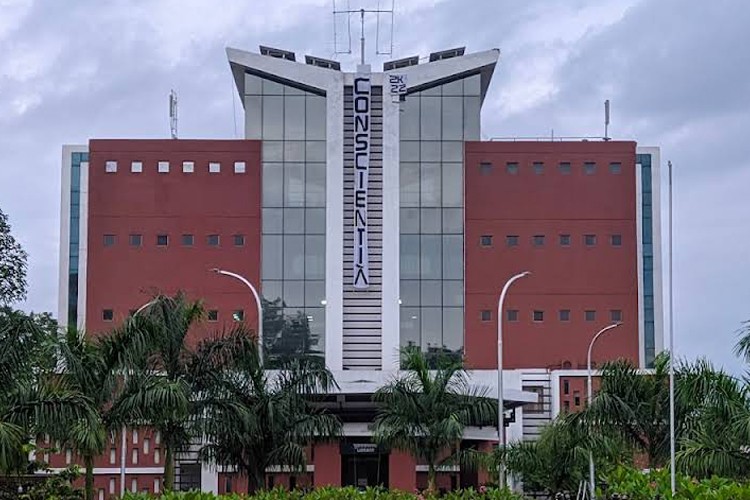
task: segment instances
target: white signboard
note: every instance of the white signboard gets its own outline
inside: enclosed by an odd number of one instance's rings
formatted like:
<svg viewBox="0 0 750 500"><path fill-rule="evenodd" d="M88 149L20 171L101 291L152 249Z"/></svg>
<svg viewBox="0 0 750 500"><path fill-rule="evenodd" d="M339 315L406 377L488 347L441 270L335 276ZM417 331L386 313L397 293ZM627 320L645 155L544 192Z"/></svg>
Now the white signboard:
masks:
<svg viewBox="0 0 750 500"><path fill-rule="evenodd" d="M353 93L354 115L354 166L355 170L354 203L354 253L353 268L354 274L353 285L355 289L368 289L370 280L369 273L367 211L368 180L371 140L370 134L371 126L371 79L369 73L357 73L354 80Z"/></svg>

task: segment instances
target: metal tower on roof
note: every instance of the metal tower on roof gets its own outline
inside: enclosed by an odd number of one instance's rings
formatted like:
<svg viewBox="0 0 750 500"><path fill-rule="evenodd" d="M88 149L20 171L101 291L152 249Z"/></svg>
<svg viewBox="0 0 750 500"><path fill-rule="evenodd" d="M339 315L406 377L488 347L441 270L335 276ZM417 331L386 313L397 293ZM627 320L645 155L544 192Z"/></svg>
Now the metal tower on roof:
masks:
<svg viewBox="0 0 750 500"><path fill-rule="evenodd" d="M346 8L342 9L337 9L335 0L333 0L333 6L334 54L352 54L351 19L351 14L359 14L360 20L360 64L365 64L365 14L376 14L376 32L375 51L377 55L392 55L393 49L394 4L396 0L391 0L390 9L381 9L379 0L376 9L352 9L349 0L347 0ZM347 49L343 50L339 48L337 28L337 15L345 15L346 19ZM388 39L387 50L380 50L380 36L381 14L390 17L390 29L388 35Z"/></svg>

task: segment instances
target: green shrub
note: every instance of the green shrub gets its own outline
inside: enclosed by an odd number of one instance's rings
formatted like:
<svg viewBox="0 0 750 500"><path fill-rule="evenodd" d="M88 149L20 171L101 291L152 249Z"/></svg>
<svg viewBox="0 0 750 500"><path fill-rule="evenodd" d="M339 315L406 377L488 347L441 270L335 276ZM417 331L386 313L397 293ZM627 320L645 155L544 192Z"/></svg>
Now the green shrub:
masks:
<svg viewBox="0 0 750 500"><path fill-rule="evenodd" d="M352 487L323 487L306 492L299 490L288 491L280 488L258 492L252 496L233 494L218 496L211 493L195 492L175 492L162 495L158 500L304 500L347 500L413 500L418 499L431 500L436 497L429 495L421 495L395 490L388 490L377 488L371 488L361 491ZM519 500L523 498L507 491L502 492L496 489L491 489L481 492L471 489L465 489L447 493L440 498L447 500ZM127 493L123 500L154 500L153 496L146 494L137 494Z"/></svg>
<svg viewBox="0 0 750 500"><path fill-rule="evenodd" d="M607 485L605 498L625 498L629 500L646 500L667 499L671 498L670 475L669 469L656 470L646 473L630 468L621 467L610 473L606 479ZM699 481L684 475L678 475L676 479L676 494L673 500L750 500L750 484L729 479L716 477Z"/></svg>

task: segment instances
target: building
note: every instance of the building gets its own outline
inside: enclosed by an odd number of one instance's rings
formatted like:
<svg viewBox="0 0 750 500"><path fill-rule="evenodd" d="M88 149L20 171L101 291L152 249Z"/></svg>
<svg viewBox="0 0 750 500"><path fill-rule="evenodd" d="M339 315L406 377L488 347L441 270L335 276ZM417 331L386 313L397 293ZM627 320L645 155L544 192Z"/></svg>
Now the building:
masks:
<svg viewBox="0 0 750 500"><path fill-rule="evenodd" d="M272 342L267 356L306 355L323 358L342 388L335 398L345 420L345 439L339 444L312 449L308 475L293 477L269 470L269 484L384 484L409 490L423 483L426 469L404 453L380 451L369 443L368 421L374 414L368 397L397 370L399 346L418 345L426 352L461 356L476 382L497 390L497 299L506 279L523 270L533 273L513 287L504 308L504 391L509 439L532 439L556 412L581 405L587 346L595 331L613 322L623 322L617 333L603 338L594 353L595 362L624 356L647 368L662 347L659 203L659 151L629 141L591 140L480 140L480 113L499 55L497 49L465 55L463 48L433 53L424 64L416 57L386 63L380 73L365 64L352 73L341 71L338 62L307 56L302 64L293 53L262 46L259 54L228 48L228 59L245 112L245 140L90 140L88 145L64 147L61 237L60 322L79 325L93 334L103 332L149 300L151 292L184 290L207 303L209 327L240 320L257 327L254 300L240 282L209 272L216 267L239 273L257 286L273 314L294 325L292 334L264 326L264 337ZM129 431L124 454L119 440L96 474L100 495L116 493L120 486L154 492L162 466ZM188 452L177 468L180 482L220 492L241 488L241 478L198 464ZM444 487L475 483L482 478L447 469L439 479ZM494 429L468 429L464 439L487 447L498 440Z"/></svg>

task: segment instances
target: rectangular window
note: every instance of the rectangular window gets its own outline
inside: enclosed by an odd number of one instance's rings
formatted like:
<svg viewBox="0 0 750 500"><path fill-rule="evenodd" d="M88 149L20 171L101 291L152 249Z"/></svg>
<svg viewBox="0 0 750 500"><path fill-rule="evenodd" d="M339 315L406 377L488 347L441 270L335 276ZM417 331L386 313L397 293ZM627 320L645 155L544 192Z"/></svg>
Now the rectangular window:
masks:
<svg viewBox="0 0 750 500"><path fill-rule="evenodd" d="M132 161L131 164L131 172L134 173L141 173L143 170L143 163L139 161Z"/></svg>
<svg viewBox="0 0 750 500"><path fill-rule="evenodd" d="M610 313L610 320L613 322L621 322L622 320L622 311L620 310L611 310Z"/></svg>
<svg viewBox="0 0 750 500"><path fill-rule="evenodd" d="M532 240L533 246L538 247L540 247L544 245L545 237L544 235L533 235Z"/></svg>
<svg viewBox="0 0 750 500"><path fill-rule="evenodd" d="M133 448L132 450L132 454L131 458L133 466L138 464L139 456L139 452L137 448Z"/></svg>
<svg viewBox="0 0 750 500"><path fill-rule="evenodd" d="M105 162L105 173L116 173L117 171L117 161L110 160Z"/></svg>
<svg viewBox="0 0 750 500"><path fill-rule="evenodd" d="M117 481L113 478L110 478L109 481L109 493L111 494L115 494L116 482Z"/></svg>
<svg viewBox="0 0 750 500"><path fill-rule="evenodd" d="M482 310L481 313L481 320L486 322L491 320L491 311L489 310Z"/></svg>
<svg viewBox="0 0 750 500"><path fill-rule="evenodd" d="M209 173L220 173L220 171L221 167L219 162L209 162L208 167Z"/></svg>
<svg viewBox="0 0 750 500"><path fill-rule="evenodd" d="M570 408L570 403L568 400L564 400L566 401L563 401L563 411L565 412L569 412Z"/></svg>
<svg viewBox="0 0 750 500"><path fill-rule="evenodd" d="M194 235L192 234L183 234L181 237L181 244L184 246L193 246L194 244Z"/></svg>
<svg viewBox="0 0 750 500"><path fill-rule="evenodd" d="M563 175L569 175L571 172L571 164L568 162L560 162L558 168L559 168L559 172Z"/></svg>
<svg viewBox="0 0 750 500"><path fill-rule="evenodd" d="M587 234L585 235L584 236L584 242L585 246L590 247L592 247L596 245L596 235L592 234Z"/></svg>
<svg viewBox="0 0 750 500"><path fill-rule="evenodd" d="M506 235L506 245L510 247L513 247L518 246L519 242L519 236L517 235Z"/></svg>
<svg viewBox="0 0 750 500"><path fill-rule="evenodd" d="M621 163L617 162L613 162L609 164L609 172L616 175L621 174L622 169L621 167Z"/></svg>
<svg viewBox="0 0 750 500"><path fill-rule="evenodd" d="M543 322L544 320L544 311L540 310L534 310L533 313L533 321L536 322Z"/></svg>
<svg viewBox="0 0 750 500"><path fill-rule="evenodd" d="M154 435L155 443L156 445L160 444L160 438L161 436L159 431L156 431Z"/></svg>
<svg viewBox="0 0 750 500"><path fill-rule="evenodd" d="M194 171L194 162L190 161L183 161L182 164L182 172L185 173L193 173Z"/></svg>
<svg viewBox="0 0 750 500"><path fill-rule="evenodd" d="M144 438L143 443L143 452L144 454L148 454L150 451L150 439L148 438Z"/></svg>
<svg viewBox="0 0 750 500"><path fill-rule="evenodd" d="M578 407L580 406L580 392L578 391L574 391L574 404L577 408Z"/></svg>
<svg viewBox="0 0 750 500"><path fill-rule="evenodd" d="M566 247L571 245L571 235L569 234L560 234L559 236L559 240L560 246L564 246Z"/></svg>
<svg viewBox="0 0 750 500"><path fill-rule="evenodd" d="M610 236L610 241L611 245L615 247L619 247L622 246L622 235L618 234L614 234Z"/></svg>
<svg viewBox="0 0 750 500"><path fill-rule="evenodd" d="M99 488L101 489L98 489L98 500L105 500L105 491L103 488Z"/></svg>
<svg viewBox="0 0 750 500"><path fill-rule="evenodd" d="M507 310L507 320L511 322L514 322L518 321L519 311L517 310Z"/></svg>
<svg viewBox="0 0 750 500"><path fill-rule="evenodd" d="M567 379L563 381L563 391L564 395L569 395L570 391L569 382Z"/></svg>
<svg viewBox="0 0 750 500"><path fill-rule="evenodd" d="M215 234L213 234L207 236L207 242L208 246L212 246L215 247L219 246L219 235Z"/></svg>
<svg viewBox="0 0 750 500"><path fill-rule="evenodd" d="M154 462L155 464L159 464L160 462L160 448L155 448L154 451Z"/></svg>
<svg viewBox="0 0 750 500"><path fill-rule="evenodd" d="M160 485L161 487L160 479L158 478L154 478L153 483L153 492L157 494L160 493Z"/></svg>
<svg viewBox="0 0 750 500"><path fill-rule="evenodd" d="M234 173L237 174L244 174L246 171L246 163L244 162L234 162Z"/></svg>
<svg viewBox="0 0 750 500"><path fill-rule="evenodd" d="M159 161L157 165L157 169L158 173L169 173L170 167L170 165L168 161Z"/></svg>
<svg viewBox="0 0 750 500"><path fill-rule="evenodd" d="M491 247L492 245L492 236L490 235L484 235L480 236L480 246L485 247Z"/></svg>
<svg viewBox="0 0 750 500"><path fill-rule="evenodd" d="M111 309L104 309L102 312L102 320L110 322L113 321L113 310Z"/></svg>
<svg viewBox="0 0 750 500"><path fill-rule="evenodd" d="M534 162L533 165L533 170L536 175L542 175L544 172L544 163L542 162Z"/></svg>
<svg viewBox="0 0 750 500"><path fill-rule="evenodd" d="M69 465L72 463L72 451L69 447L65 452L65 462L68 466Z"/></svg>
<svg viewBox="0 0 750 500"><path fill-rule="evenodd" d="M131 492L137 492L138 486L138 482L137 478L133 478L131 481Z"/></svg>
<svg viewBox="0 0 750 500"><path fill-rule="evenodd" d="M164 247L168 246L168 235L166 234L158 234L156 238L156 245Z"/></svg>
<svg viewBox="0 0 750 500"><path fill-rule="evenodd" d="M559 317L560 321L566 322L570 321L570 310L560 310L559 313Z"/></svg>
<svg viewBox="0 0 750 500"><path fill-rule="evenodd" d="M132 440L133 444L138 444L139 435L138 434L138 430L136 429L135 428L132 432Z"/></svg>
<svg viewBox="0 0 750 500"><path fill-rule="evenodd" d="M515 175L519 173L519 168L518 163L514 162L508 162L506 165L506 169L507 173L511 175Z"/></svg>
<svg viewBox="0 0 750 500"><path fill-rule="evenodd" d="M104 235L103 236L103 244L105 247L109 247L114 245L115 243L115 235L111 234L106 234Z"/></svg>
<svg viewBox="0 0 750 500"><path fill-rule="evenodd" d="M596 320L596 311L594 310L586 310L584 315L585 321L590 322L592 322Z"/></svg>
<svg viewBox="0 0 750 500"><path fill-rule="evenodd" d="M584 173L587 175L594 175L596 171L596 163L594 162L585 162L584 165Z"/></svg>
<svg viewBox="0 0 750 500"><path fill-rule="evenodd" d="M218 310L209 310L207 313L207 317L208 321L213 322L219 321L218 320Z"/></svg>
<svg viewBox="0 0 750 500"><path fill-rule="evenodd" d="M116 457L117 449L113 447L114 448L110 448L109 463L111 464L115 464L116 462Z"/></svg>
<svg viewBox="0 0 750 500"><path fill-rule="evenodd" d="M130 234L129 237L129 243L131 247L140 247L142 244L142 235L140 234Z"/></svg>
<svg viewBox="0 0 750 500"><path fill-rule="evenodd" d="M235 322L239 322L244 321L244 311L242 310L234 310L232 314L233 319Z"/></svg>
<svg viewBox="0 0 750 500"><path fill-rule="evenodd" d="M493 164L490 162L481 162L479 168L480 166L480 174L483 175L488 175L492 173L493 169Z"/></svg>
<svg viewBox="0 0 750 500"><path fill-rule="evenodd" d="M245 236L241 234L235 234L233 237L234 242L234 246L240 247L245 245Z"/></svg>

